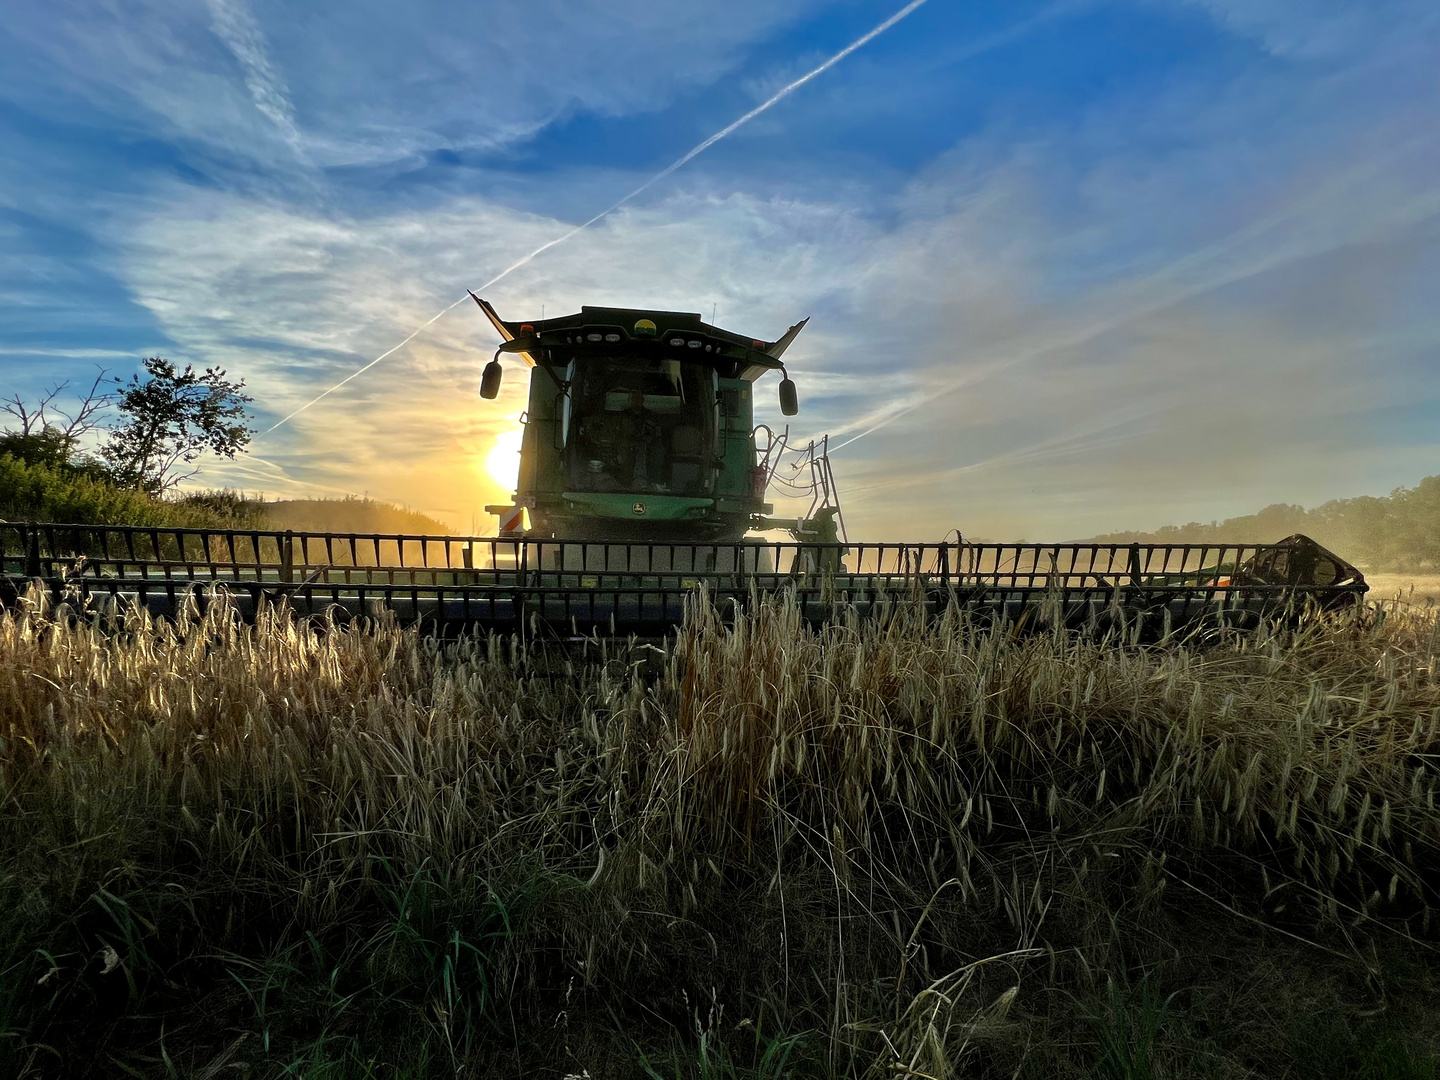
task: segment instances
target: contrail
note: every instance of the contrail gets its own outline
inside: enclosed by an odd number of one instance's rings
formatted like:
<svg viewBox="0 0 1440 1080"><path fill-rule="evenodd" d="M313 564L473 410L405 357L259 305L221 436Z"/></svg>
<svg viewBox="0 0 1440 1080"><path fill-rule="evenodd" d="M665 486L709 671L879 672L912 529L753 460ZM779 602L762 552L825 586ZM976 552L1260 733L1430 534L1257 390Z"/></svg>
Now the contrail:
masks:
<svg viewBox="0 0 1440 1080"><path fill-rule="evenodd" d="M907 17L928 1L912 0L906 6L815 68L785 86L761 104L703 141L610 206L526 255L477 288L475 292L483 292L546 251L565 242L609 215L684 166L696 157L743 126ZM287 415L258 437L267 435L397 351L454 308L470 298L468 293L438 313L394 347Z"/></svg>
<svg viewBox="0 0 1440 1080"><path fill-rule="evenodd" d="M311 407L402 348L444 315L469 298L468 294L456 301L438 313L415 330L399 343L301 406L258 435L257 439L269 434L300 413Z"/></svg>

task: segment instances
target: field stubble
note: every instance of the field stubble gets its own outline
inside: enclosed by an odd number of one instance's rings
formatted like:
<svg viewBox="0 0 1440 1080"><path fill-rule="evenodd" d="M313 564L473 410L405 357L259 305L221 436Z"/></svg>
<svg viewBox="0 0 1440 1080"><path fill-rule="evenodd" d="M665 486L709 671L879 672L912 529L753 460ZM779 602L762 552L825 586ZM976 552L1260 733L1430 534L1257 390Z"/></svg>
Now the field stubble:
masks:
<svg viewBox="0 0 1440 1080"><path fill-rule="evenodd" d="M501 1076L1206 1077L1434 1077L1440 747L1440 620L1412 608L1317 620L1298 629L1157 650L1045 633L1023 637L971 627L957 613L929 626L901 605L887 622L807 629L783 600L726 626L701 605L667 651L611 644L564 656L492 637L441 642L383 624L317 627L274 609L246 627L221 602L173 627L132 615L122 627L55 617L33 603L0 623L0 1066L5 1075Z"/></svg>

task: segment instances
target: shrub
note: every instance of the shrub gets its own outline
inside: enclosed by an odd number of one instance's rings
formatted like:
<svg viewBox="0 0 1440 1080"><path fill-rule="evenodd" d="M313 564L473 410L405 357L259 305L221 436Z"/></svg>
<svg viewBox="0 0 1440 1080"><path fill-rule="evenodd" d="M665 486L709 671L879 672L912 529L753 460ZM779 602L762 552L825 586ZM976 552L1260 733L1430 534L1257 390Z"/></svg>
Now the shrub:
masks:
<svg viewBox="0 0 1440 1080"><path fill-rule="evenodd" d="M0 454L0 519L59 522L68 524L165 525L180 527L259 527L265 522L263 504L230 492L210 492L168 500L157 499L144 493L122 489L87 470L66 465L33 464L11 454Z"/></svg>

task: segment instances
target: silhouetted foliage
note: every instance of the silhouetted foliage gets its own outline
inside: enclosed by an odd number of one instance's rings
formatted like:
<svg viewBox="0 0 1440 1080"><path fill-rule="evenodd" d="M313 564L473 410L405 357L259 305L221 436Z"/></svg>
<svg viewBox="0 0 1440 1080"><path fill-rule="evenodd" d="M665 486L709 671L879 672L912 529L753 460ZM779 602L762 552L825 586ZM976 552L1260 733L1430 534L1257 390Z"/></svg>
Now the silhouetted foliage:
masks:
<svg viewBox="0 0 1440 1080"><path fill-rule="evenodd" d="M254 431L245 425L246 405L254 399L241 392L245 381L229 382L223 368L207 368L200 374L189 364L181 371L170 360L154 357L144 360L145 375L134 374L118 393L117 404L123 418L113 428L101 455L117 483L134 490L160 494L194 475L197 470L183 471L183 467L194 463L207 450L228 459L247 446Z"/></svg>
<svg viewBox="0 0 1440 1080"><path fill-rule="evenodd" d="M0 433L0 455L8 455L28 465L40 465L58 469L72 466L77 455L74 440L55 427L47 427L32 433L9 431Z"/></svg>

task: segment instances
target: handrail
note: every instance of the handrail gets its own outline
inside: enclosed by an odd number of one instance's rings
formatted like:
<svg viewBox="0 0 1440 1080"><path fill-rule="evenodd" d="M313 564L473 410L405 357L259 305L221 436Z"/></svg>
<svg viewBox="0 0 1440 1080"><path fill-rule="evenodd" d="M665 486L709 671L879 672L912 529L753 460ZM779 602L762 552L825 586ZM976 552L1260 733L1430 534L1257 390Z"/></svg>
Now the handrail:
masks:
<svg viewBox="0 0 1440 1080"><path fill-rule="evenodd" d="M1132 583L1159 575L1195 574L1208 567L1225 570L1261 554L1282 550L1283 544L917 543L891 542L821 544L754 539L735 542L582 541L402 533L368 533L0 522L0 554L8 573L34 572L36 560L45 565L85 562L72 572L103 565L204 568L233 578L238 570L332 567L380 569L472 570L508 565L587 572L651 572L653 567L701 574L717 570L714 564L728 557L733 565L759 564L767 554L780 572L830 557L851 573L941 574L949 578L1004 578L1031 583L1058 577L1124 578Z"/></svg>

